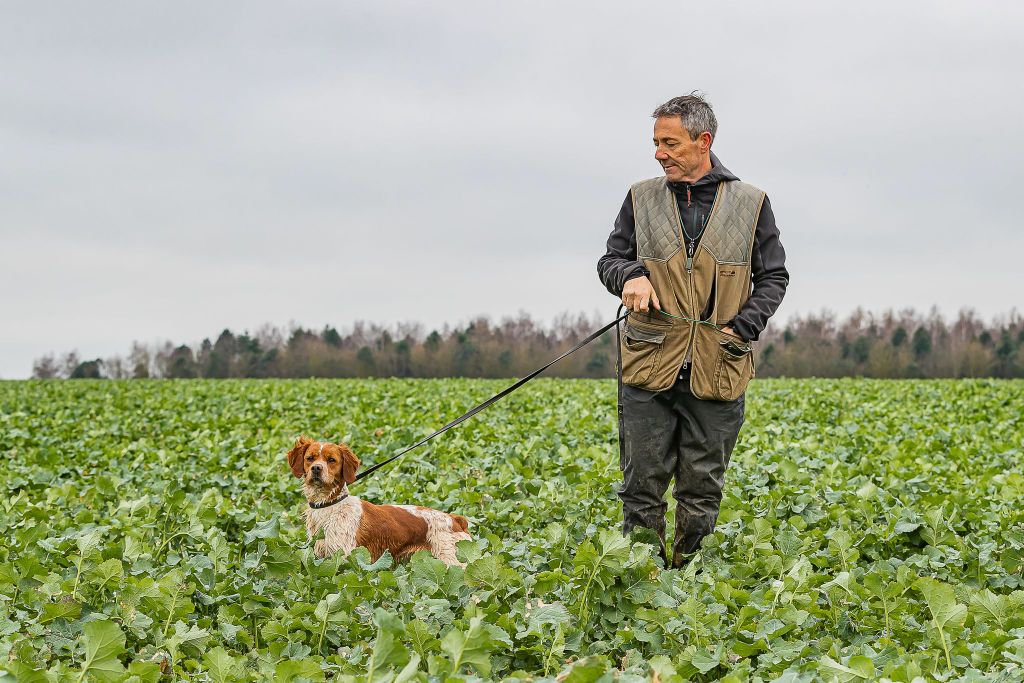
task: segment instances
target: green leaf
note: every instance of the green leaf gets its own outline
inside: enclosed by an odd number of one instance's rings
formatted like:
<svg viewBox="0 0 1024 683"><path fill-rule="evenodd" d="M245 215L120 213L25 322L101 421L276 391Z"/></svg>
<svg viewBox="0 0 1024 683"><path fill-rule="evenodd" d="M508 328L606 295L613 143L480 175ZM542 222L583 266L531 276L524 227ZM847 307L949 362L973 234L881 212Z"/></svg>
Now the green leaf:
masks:
<svg viewBox="0 0 1024 683"><path fill-rule="evenodd" d="M173 569L165 574L156 584L156 591L148 590L141 585L138 589L144 592L144 596L158 606L163 613L161 617L167 624L176 619L181 619L194 612L194 606L190 598L195 588L185 579L183 572L179 569Z"/></svg>
<svg viewBox="0 0 1024 683"><path fill-rule="evenodd" d="M314 614L320 622L337 623L345 620L344 608L346 603L342 594L338 593L329 594L317 604Z"/></svg>
<svg viewBox="0 0 1024 683"><path fill-rule="evenodd" d="M360 569L371 572L376 571L384 571L392 568L393 564L393 559L389 551L385 551L375 562L369 562L364 558L362 553L353 553L356 562Z"/></svg>
<svg viewBox="0 0 1024 683"><path fill-rule="evenodd" d="M526 605L528 620L525 628L516 635L522 637L528 634L542 636L545 632L544 626L566 626L572 618L568 610L563 604L558 602L550 603L543 603L539 598L532 604L529 600Z"/></svg>
<svg viewBox="0 0 1024 683"><path fill-rule="evenodd" d="M179 651L184 648L189 648L196 652L203 645L210 636L210 633L205 629L200 629L196 625L188 626L180 621L175 623L174 628L174 632L166 639L166 646L172 656L172 660L177 660Z"/></svg>
<svg viewBox="0 0 1024 683"><path fill-rule="evenodd" d="M129 664L127 670L128 678L125 683L158 683L162 676L159 664L152 662L146 662L134 661Z"/></svg>
<svg viewBox="0 0 1024 683"><path fill-rule="evenodd" d="M651 680L656 680L662 683L684 683L683 677L679 675L675 666L670 658L664 655L659 655L652 658L649 663L651 671Z"/></svg>
<svg viewBox="0 0 1024 683"><path fill-rule="evenodd" d="M228 683L236 680L245 671L239 659L230 655L223 647L218 646L204 653L203 661L207 668L211 680L215 683Z"/></svg>
<svg viewBox="0 0 1024 683"><path fill-rule="evenodd" d="M593 570L598 565L600 556L594 544L589 540L585 541L577 548L573 563L574 573L580 573Z"/></svg>
<svg viewBox="0 0 1024 683"><path fill-rule="evenodd" d="M410 562L412 584L429 596L439 592L447 596L453 596L458 594L461 587L465 585L464 580L465 573L461 567L455 566L449 567L443 562L433 557L425 551L421 551L414 554Z"/></svg>
<svg viewBox="0 0 1024 683"><path fill-rule="evenodd" d="M463 665L472 665L482 676L489 676L491 669L490 656L498 643L509 638L502 630L495 626L484 622L483 617L478 616L471 619L469 629L464 632L458 629L451 629L441 641L441 649L448 654L451 661L454 672L458 672Z"/></svg>
<svg viewBox="0 0 1024 683"><path fill-rule="evenodd" d="M465 573L466 581L470 586L481 587L496 590L520 582L517 574L505 565L500 555L492 554L480 558L467 566Z"/></svg>
<svg viewBox="0 0 1024 683"><path fill-rule="evenodd" d="M90 575L93 584L98 588L106 587L108 583L114 582L116 587L123 575L123 564L118 558L112 558L99 564L91 570Z"/></svg>
<svg viewBox="0 0 1024 683"><path fill-rule="evenodd" d="M699 646L691 658L691 663L700 673L705 674L718 667L721 663L724 647L719 645L712 653L705 648Z"/></svg>
<svg viewBox="0 0 1024 683"><path fill-rule="evenodd" d="M85 659L81 668L82 677L89 673L104 681L116 679L124 672L124 668L118 658L125 650L126 636L113 621L92 621L84 625Z"/></svg>
<svg viewBox="0 0 1024 683"><path fill-rule="evenodd" d="M393 683L407 683L412 680L416 676L421 659L420 655L416 653L412 653L408 662L395 678Z"/></svg>
<svg viewBox="0 0 1024 683"><path fill-rule="evenodd" d="M414 619L406 625L407 638L415 650L421 657L425 657L431 651L435 649L438 641L432 628L424 622L418 619Z"/></svg>
<svg viewBox="0 0 1024 683"><path fill-rule="evenodd" d="M50 679L47 676L45 669L35 667L29 663L15 660L4 664L0 669L0 683L48 683ZM6 669L6 673L2 670Z"/></svg>
<svg viewBox="0 0 1024 683"><path fill-rule="evenodd" d="M629 539L625 537L617 530L602 529L599 535L601 547L601 563L602 567L612 572L620 572L629 557L630 545Z"/></svg>
<svg viewBox="0 0 1024 683"><path fill-rule="evenodd" d="M600 551L589 541L585 541L579 548L574 559L574 573L578 575L588 575L602 585L607 585L605 579L612 580L620 573L629 557L630 545L630 540L617 531L610 531L606 529L599 532Z"/></svg>
<svg viewBox="0 0 1024 683"><path fill-rule="evenodd" d="M970 600L970 611L978 620L996 627L1002 630L1009 630L1018 626L1020 621L1024 618L1024 591L1015 591L1007 595L994 594L986 588L973 594Z"/></svg>
<svg viewBox="0 0 1024 683"><path fill-rule="evenodd" d="M76 544L79 550L79 554L84 558L93 554L100 548L103 537L103 531L99 529L95 529L79 534L76 538Z"/></svg>
<svg viewBox="0 0 1024 683"><path fill-rule="evenodd" d="M405 630L401 620L398 616L380 608L376 608L374 614L374 622L377 628L376 636L367 667L367 682L372 683L379 672L390 671L392 666L401 665L408 661L408 653L398 640Z"/></svg>
<svg viewBox="0 0 1024 683"><path fill-rule="evenodd" d="M821 586L822 590L826 590L833 587L841 589L848 596L855 597L854 593L851 587L852 578L850 572L846 571L843 571L838 573L834 579L826 583Z"/></svg>
<svg viewBox="0 0 1024 683"><path fill-rule="evenodd" d="M275 516L263 522L257 523L248 531L243 535L243 544L248 545L253 541L258 539L279 538L279 519Z"/></svg>
<svg viewBox="0 0 1024 683"><path fill-rule="evenodd" d="M210 549L208 555L217 573L222 571L227 567L227 562L230 556L230 546L223 531L219 529L214 529L208 536L208 542Z"/></svg>
<svg viewBox="0 0 1024 683"><path fill-rule="evenodd" d="M47 623L59 618L70 620L76 619L80 615L82 610L81 605L77 602L61 602L57 603L48 603L43 606L43 611L39 621L41 623Z"/></svg>
<svg viewBox="0 0 1024 683"><path fill-rule="evenodd" d="M826 655L819 660L819 670L826 681L839 681L839 683L849 683L853 681L868 680L874 680L876 675L872 661L868 658L863 656L852 656L845 666Z"/></svg>
<svg viewBox="0 0 1024 683"><path fill-rule="evenodd" d="M914 584L924 596L933 620L939 629L945 630L947 626L956 626L961 625L968 613L967 607L956 602L955 594L952 586L938 581L929 577L923 577Z"/></svg>
<svg viewBox="0 0 1024 683"><path fill-rule="evenodd" d="M301 660L287 660L279 662L275 667L274 680L275 683L291 683L298 680L324 681L324 673L322 667L316 661L309 659L303 659Z"/></svg>
<svg viewBox="0 0 1024 683"><path fill-rule="evenodd" d="M613 673L606 658L602 656L591 656L572 663L569 667L557 676L557 680L561 683L594 683L602 679L608 674Z"/></svg>

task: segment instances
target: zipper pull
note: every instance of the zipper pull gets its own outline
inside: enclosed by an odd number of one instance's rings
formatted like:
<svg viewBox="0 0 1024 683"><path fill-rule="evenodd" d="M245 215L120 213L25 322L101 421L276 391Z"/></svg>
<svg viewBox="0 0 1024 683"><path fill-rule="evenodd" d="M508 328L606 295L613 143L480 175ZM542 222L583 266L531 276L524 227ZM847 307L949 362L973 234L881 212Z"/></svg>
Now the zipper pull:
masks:
<svg viewBox="0 0 1024 683"><path fill-rule="evenodd" d="M687 184L687 207L691 207L691 186Z"/></svg>
<svg viewBox="0 0 1024 683"><path fill-rule="evenodd" d="M692 269L693 257L688 255L687 256L685 260L685 268L687 272L691 272Z"/></svg>

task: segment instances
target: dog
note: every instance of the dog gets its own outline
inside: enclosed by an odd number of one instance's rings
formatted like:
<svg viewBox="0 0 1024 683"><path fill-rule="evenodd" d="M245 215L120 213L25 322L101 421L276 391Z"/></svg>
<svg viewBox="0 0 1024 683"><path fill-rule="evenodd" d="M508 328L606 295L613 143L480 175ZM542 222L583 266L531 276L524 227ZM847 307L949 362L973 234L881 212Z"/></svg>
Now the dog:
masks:
<svg viewBox="0 0 1024 683"><path fill-rule="evenodd" d="M320 442L301 435L287 455L288 464L294 476L303 479L303 490L309 505L304 511L307 530L311 540L323 530L325 537L314 542L314 554L322 559L341 551L346 555L358 546L367 548L375 562L386 550L398 561L407 560L415 551L426 550L447 565L465 566L456 557L457 541L473 539L468 532L468 521L466 517L412 505L376 505L350 495L347 486L355 481L360 461L348 446L342 443Z"/></svg>

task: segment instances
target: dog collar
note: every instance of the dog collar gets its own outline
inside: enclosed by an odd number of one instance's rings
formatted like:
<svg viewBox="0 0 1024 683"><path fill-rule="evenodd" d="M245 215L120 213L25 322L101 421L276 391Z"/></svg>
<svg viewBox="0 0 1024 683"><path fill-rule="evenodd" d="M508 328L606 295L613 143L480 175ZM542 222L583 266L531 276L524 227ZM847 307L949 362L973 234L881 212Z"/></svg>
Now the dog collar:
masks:
<svg viewBox="0 0 1024 683"><path fill-rule="evenodd" d="M330 502L316 504L312 502L308 503L309 507L313 509L322 509L334 505L343 501L349 497L349 493L345 493L345 494L341 496Z"/></svg>

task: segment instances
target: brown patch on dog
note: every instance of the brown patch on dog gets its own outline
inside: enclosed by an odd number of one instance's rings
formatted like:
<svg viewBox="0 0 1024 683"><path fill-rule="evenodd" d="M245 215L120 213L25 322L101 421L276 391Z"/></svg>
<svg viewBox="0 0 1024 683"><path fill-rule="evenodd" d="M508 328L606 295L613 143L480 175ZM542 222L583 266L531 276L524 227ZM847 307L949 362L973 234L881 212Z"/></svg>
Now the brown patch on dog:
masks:
<svg viewBox="0 0 1024 683"><path fill-rule="evenodd" d="M457 532L465 532L468 530L469 522L467 518L461 515L455 514L450 514L453 520L452 531Z"/></svg>
<svg viewBox="0 0 1024 683"><path fill-rule="evenodd" d="M375 561L387 549L397 561L402 561L418 550L432 550L427 540L427 525L426 521L398 507L385 505L379 506L361 500L362 510L362 518L356 537L357 545L366 547Z"/></svg>

